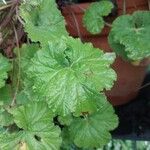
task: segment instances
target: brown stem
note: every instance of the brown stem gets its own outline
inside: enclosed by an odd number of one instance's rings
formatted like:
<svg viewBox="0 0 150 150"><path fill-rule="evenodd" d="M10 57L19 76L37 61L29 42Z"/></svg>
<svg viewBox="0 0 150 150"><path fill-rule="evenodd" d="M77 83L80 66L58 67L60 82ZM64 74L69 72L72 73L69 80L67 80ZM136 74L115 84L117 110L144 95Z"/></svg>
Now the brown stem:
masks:
<svg viewBox="0 0 150 150"><path fill-rule="evenodd" d="M150 11L150 0L148 0L148 7Z"/></svg>
<svg viewBox="0 0 150 150"><path fill-rule="evenodd" d="M16 102L16 97L19 89L20 79L20 54L19 45L19 41L17 31L15 27L15 25L13 25L14 33L15 33L16 43L17 48L18 62L18 68L17 81L16 90L15 91L11 105L12 106L14 106Z"/></svg>
<svg viewBox="0 0 150 150"><path fill-rule="evenodd" d="M79 26L77 19L73 11L70 9L71 14L73 18L75 25L75 26L77 30L78 35L82 42L82 37Z"/></svg>
<svg viewBox="0 0 150 150"><path fill-rule="evenodd" d="M126 13L126 0L123 0L123 15L127 14Z"/></svg>
<svg viewBox="0 0 150 150"><path fill-rule="evenodd" d="M17 3L15 0L12 4L11 8L7 16L5 17L0 25L0 29L1 29L7 26L8 23L10 22L15 11L15 6L16 8Z"/></svg>

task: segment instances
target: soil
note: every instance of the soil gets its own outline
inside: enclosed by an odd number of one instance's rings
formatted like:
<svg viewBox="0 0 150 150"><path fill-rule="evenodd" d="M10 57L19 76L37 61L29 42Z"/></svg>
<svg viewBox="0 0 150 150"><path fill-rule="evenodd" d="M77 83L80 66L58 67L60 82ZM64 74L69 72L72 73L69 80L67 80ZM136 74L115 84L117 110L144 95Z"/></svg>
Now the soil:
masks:
<svg viewBox="0 0 150 150"><path fill-rule="evenodd" d="M132 101L124 105L120 106L116 106L115 109L116 113L119 117L119 126L116 130L112 132L114 138L121 139L140 140L150 140L150 85L148 85L149 82L150 84L150 73L148 73L143 84L143 88L140 90L138 96ZM144 85L148 84L145 87Z"/></svg>

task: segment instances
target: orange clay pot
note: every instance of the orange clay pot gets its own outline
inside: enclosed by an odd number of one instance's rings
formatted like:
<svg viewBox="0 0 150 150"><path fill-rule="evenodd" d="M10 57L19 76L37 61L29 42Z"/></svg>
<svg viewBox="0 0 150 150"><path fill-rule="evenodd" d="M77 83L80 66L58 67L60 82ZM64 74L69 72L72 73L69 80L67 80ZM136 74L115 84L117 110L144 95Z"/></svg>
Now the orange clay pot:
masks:
<svg viewBox="0 0 150 150"><path fill-rule="evenodd" d="M117 80L111 90L106 92L108 99L113 105L121 105L126 103L134 99L137 95L145 76L146 72L146 65L133 66L133 65L128 62L123 60L119 57L117 57L113 65L112 66L115 71L116 71L117 75ZM88 8L90 3L83 3L81 4L76 4L68 6L65 6L62 11L66 21L66 25L67 29L71 36L76 37L80 37L83 42L91 42L94 46L95 47L102 49L106 52L112 52L111 48L109 46L107 39L110 29L109 27L105 27L102 32L101 34L93 35L90 34L83 25L82 21L83 13L84 15L84 10ZM148 7L147 0L126 0L126 12L128 13L132 13L137 10L148 10ZM117 0L118 8L118 15L121 15L123 11L123 0ZM107 19L109 20L113 20L116 18L112 17L111 17Z"/></svg>

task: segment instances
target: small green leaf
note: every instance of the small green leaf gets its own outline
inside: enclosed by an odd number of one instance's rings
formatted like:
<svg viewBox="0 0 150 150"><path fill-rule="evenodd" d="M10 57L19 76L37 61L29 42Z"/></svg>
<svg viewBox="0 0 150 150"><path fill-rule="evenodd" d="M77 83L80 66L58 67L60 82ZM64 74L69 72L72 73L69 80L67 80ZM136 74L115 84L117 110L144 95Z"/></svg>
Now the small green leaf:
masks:
<svg viewBox="0 0 150 150"><path fill-rule="evenodd" d="M63 116L75 111L77 104L87 99L86 88L92 88L98 92L107 89L107 90L111 88L115 79L116 79L116 75L114 71L109 67L113 62L115 58L115 54L104 54L101 50L94 48L90 43L83 44L80 40L71 38L64 38L58 41L49 43L49 45L43 49L37 52L35 56L32 60L28 73L28 76L34 80L34 84L33 88L38 95L42 95L48 103L50 108L59 115Z"/></svg>
<svg viewBox="0 0 150 150"><path fill-rule="evenodd" d="M103 147L111 138L111 134L108 132L110 131L117 127L118 123L118 119L116 115L115 116L114 111L111 105L108 102L101 106L98 111L92 114L85 114L85 116L81 118L76 118L71 124L69 128L69 130L71 137L76 145L79 147L86 148L91 148L95 147L98 148Z"/></svg>
<svg viewBox="0 0 150 150"><path fill-rule="evenodd" d="M140 61L144 59L144 58L148 58L150 55L150 44L149 40L150 30L150 12L148 11L138 11L134 13L132 14L134 15L124 15L117 18L113 23L113 26L110 35L113 36L113 40L110 41L110 45L112 46L113 50L124 58L126 58L126 57L131 61ZM117 44L124 48L125 53L123 52L119 52L120 50L120 48L115 46L113 46Z"/></svg>
<svg viewBox="0 0 150 150"><path fill-rule="evenodd" d="M111 11L113 7L113 6L112 2L103 0L99 2L96 2L92 3L88 9L86 10L83 18L83 22L88 31L92 33L92 34L96 34L100 33L103 28L105 24L103 18L105 16L110 15L108 14L112 12Z"/></svg>
<svg viewBox="0 0 150 150"><path fill-rule="evenodd" d="M9 141L11 141L14 145L15 148L19 143L23 143L27 148L25 149L34 150L55 150L59 149L61 142L60 133L60 129L53 124L53 115L46 103L42 102L31 102L23 106L20 106L11 110L11 112L14 118L14 121L18 127L22 129L22 131L21 131L14 136L17 138L11 139L10 140L12 134L6 134L1 136L0 139L0 146L4 148L2 149L8 149L9 145ZM4 142L4 138L5 136L9 138ZM19 138L19 140L15 140Z"/></svg>
<svg viewBox="0 0 150 150"><path fill-rule="evenodd" d="M31 40L35 42L39 42L42 44L47 44L48 41L53 40L59 38L63 35L68 35L68 34L65 28L65 22L63 17L57 7L55 0L39 0L41 1L37 1L31 2L33 1L28 1L24 3L20 6L20 14L23 19L24 19L25 23L24 25L25 29L25 30L28 34L29 38L31 38Z"/></svg>
<svg viewBox="0 0 150 150"><path fill-rule="evenodd" d="M0 65L1 63L0 68L0 88L4 86L5 85L5 81L8 77L8 76L7 72L10 71L11 67L11 65L9 63L8 59L3 56L2 55L1 53L0 56Z"/></svg>

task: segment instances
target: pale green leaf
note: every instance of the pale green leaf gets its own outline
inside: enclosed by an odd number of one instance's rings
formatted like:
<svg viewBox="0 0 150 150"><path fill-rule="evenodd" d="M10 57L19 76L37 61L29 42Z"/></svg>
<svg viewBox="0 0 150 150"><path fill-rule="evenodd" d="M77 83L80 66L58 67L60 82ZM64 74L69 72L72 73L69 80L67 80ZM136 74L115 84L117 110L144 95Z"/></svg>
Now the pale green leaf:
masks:
<svg viewBox="0 0 150 150"><path fill-rule="evenodd" d="M13 144L16 145L20 143L26 144L27 150L58 150L60 146L61 142L60 133L60 129L53 124L53 115L46 103L42 102L31 102L23 106L20 106L11 110L11 112L14 118L14 120L17 126L23 130L20 133L21 137L17 135L19 134L19 132L16 136L17 139L19 138L19 143L18 140L17 140L17 144L15 138L14 139L8 139L11 138L11 135L5 134L5 136L9 136L7 140L6 140L4 144L2 143L4 140L2 135L0 138L0 146L4 148L10 150L6 147L9 147L9 143L8 140L12 141Z"/></svg>
<svg viewBox="0 0 150 150"><path fill-rule="evenodd" d="M8 59L3 56L2 55L1 53L0 56L0 65L1 63L0 68L0 88L4 86L5 85L5 81L8 77L8 76L7 72L10 71L11 67L11 65L9 63Z"/></svg>
<svg viewBox="0 0 150 150"><path fill-rule="evenodd" d="M10 133L4 133L0 134L0 149L3 150L12 150L13 147L13 150L22 150L20 149L22 145L21 141L22 133L23 132L20 132L16 133L8 134ZM27 150L26 148L25 150Z"/></svg>
<svg viewBox="0 0 150 150"><path fill-rule="evenodd" d="M110 131L117 127L118 123L118 119L116 115L115 116L114 111L111 105L107 102L106 101L105 105L100 105L99 110L96 112L92 114L86 114L81 118L76 118L71 124L69 128L69 130L71 137L76 145L79 147L86 148L94 148L94 147L98 148L103 147L111 138L111 134L108 132Z"/></svg>
<svg viewBox="0 0 150 150"><path fill-rule="evenodd" d="M110 14L113 7L113 6L112 2L104 0L103 0L99 2L96 2L92 3L89 7L85 12L83 19L83 22L88 31L92 33L92 34L96 34L100 33L103 28L105 24L103 18L103 17L108 15Z"/></svg>
<svg viewBox="0 0 150 150"><path fill-rule="evenodd" d="M123 46L125 49L124 48L125 53L119 53L121 55L124 57L127 56L129 60L134 61L139 61L150 56L150 44L149 40L150 30L150 12L148 11L138 11L131 15L124 15L117 18L113 23L113 27L111 31L111 35L113 36L113 42L110 42L110 45L111 43L113 49L118 53L119 51L119 49L118 48L113 46L114 44L115 43L120 44L122 48Z"/></svg>
<svg viewBox="0 0 150 150"><path fill-rule="evenodd" d="M56 42L49 43L49 45L43 49L37 52L35 56L32 60L28 73L28 75L34 80L34 84L33 88L38 94L43 96L46 100L53 111L60 115L66 115L70 113L70 112L74 112L78 103L87 99L86 88L92 88L98 92L107 89L111 89L113 83L116 78L116 74L110 67L114 60L115 56L114 54L104 54L101 50L94 48L90 43L83 44L80 40L71 38L64 38Z"/></svg>
<svg viewBox="0 0 150 150"><path fill-rule="evenodd" d="M24 26L25 30L28 34L29 38L31 38L32 41L38 42L38 41L42 44L47 44L48 41L53 40L59 38L63 35L67 35L68 34L65 28L65 22L63 17L57 7L55 0L42 0L38 1L34 1L35 3L28 1L22 4L20 8L20 14L23 19L25 22Z"/></svg>

